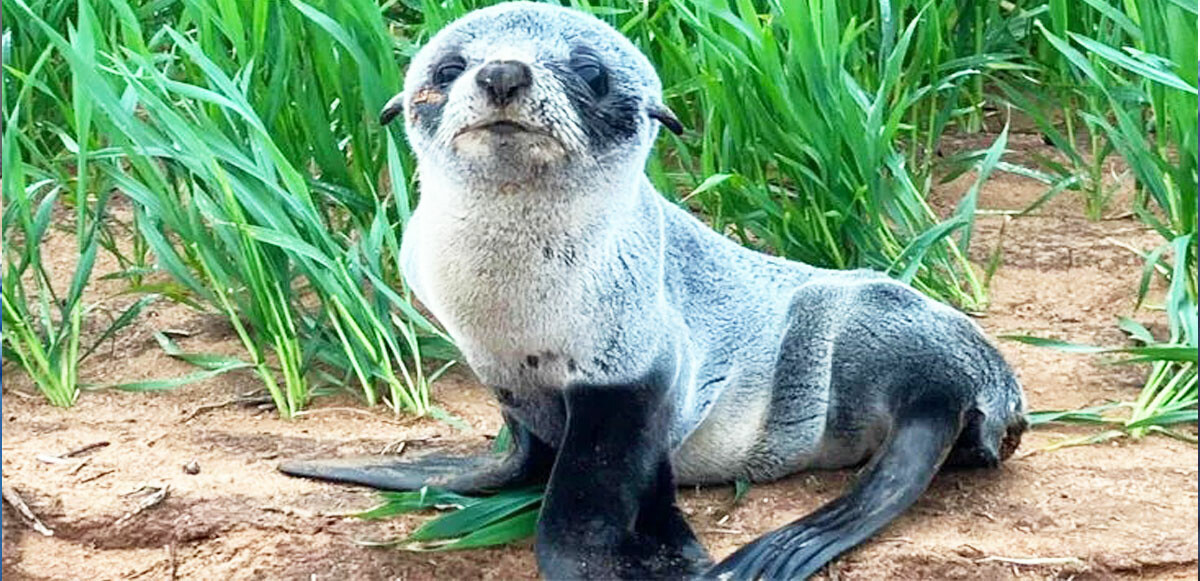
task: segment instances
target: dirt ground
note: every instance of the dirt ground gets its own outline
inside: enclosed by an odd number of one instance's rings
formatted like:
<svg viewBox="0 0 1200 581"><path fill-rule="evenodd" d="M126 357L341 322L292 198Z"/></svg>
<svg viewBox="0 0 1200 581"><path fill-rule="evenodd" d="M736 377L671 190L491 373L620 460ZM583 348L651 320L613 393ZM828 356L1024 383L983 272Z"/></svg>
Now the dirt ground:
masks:
<svg viewBox="0 0 1200 581"><path fill-rule="evenodd" d="M406 442L404 454L443 448L466 450L484 448L501 423L490 396L463 371L452 373L435 386L436 402L471 425L466 431L432 419L395 418L383 409L365 410L348 397L321 397L308 415L291 422L278 420L273 412L230 402L237 395L259 387L252 375L234 373L165 393L86 392L73 410L48 406L18 370L6 365L3 384L3 480L53 532L53 537L34 532L4 504L3 574L6 579L523 579L537 576L530 543L469 552L423 553L362 547L357 541L398 537L418 526L425 515L368 523L344 515L376 504L372 491L284 477L274 467L283 458L379 453L396 442ZM836 561L820 575L830 579L1195 579L1197 575L1197 447L1164 437L1043 451L1050 443L1090 433L1091 428L1052 426L1032 431L1014 457L998 470L942 474L915 507L871 541ZM980 218L970 257L982 265L1000 243L1004 261L991 283L992 307L979 321L990 334L1031 333L1082 342L1116 344L1124 339L1114 320L1132 310L1141 262L1121 244L1146 249L1159 240L1126 215L1093 223L1083 219L1079 201L1066 193L1033 216L1012 219L994 212ZM772 484L753 486L744 502L732 507L732 486L681 490L679 500L712 556L720 558L760 534L791 521L839 494L853 475L846 471L797 475ZM155 306L83 366L83 379L94 384L179 376L194 370L165 356L152 339L153 331L172 330L189 334L177 341L187 351L237 354L241 348L223 319L164 303ZM1135 397L1145 368L1100 365L1092 358L1001 341L998 345L1017 370L1034 409L1073 408ZM1022 209L1045 191L1041 185L1005 173L986 183L979 206L989 210ZM47 243L57 276L70 276L74 244L67 234L54 234ZM936 190L935 206L951 209L972 178L967 176ZM95 442L109 442L58 465L37 456L57 456ZM95 300L118 291L120 283L100 280L89 292ZM1041 147L1035 137L1016 135L1009 145L1016 150ZM163 486L168 495L154 506L138 511ZM116 269L115 263L100 261L97 276ZM193 461L200 472L191 475L183 467Z"/></svg>

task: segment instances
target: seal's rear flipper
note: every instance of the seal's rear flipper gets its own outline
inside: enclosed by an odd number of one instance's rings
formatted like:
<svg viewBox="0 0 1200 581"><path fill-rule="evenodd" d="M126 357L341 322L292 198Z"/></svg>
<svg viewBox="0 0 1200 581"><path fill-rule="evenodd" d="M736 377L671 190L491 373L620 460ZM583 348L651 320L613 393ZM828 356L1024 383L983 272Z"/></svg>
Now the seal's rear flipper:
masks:
<svg viewBox="0 0 1200 581"><path fill-rule="evenodd" d="M864 471L849 493L827 504L810 515L763 536L729 556L706 573L705 578L746 580L757 579L803 579L809 577L838 555L862 542L886 525L914 503L927 487L955 441L961 427L961 413L948 403L939 402L909 407L910 411L897 418L889 438Z"/></svg>
<svg viewBox="0 0 1200 581"><path fill-rule="evenodd" d="M545 480L554 461L554 451L510 418L506 418L512 437L512 446L506 455L485 455L466 457L433 456L409 461L389 460L373 457L347 459L303 460L283 462L278 467L281 472L294 476L344 483L359 484L386 490L415 490L425 486L436 487L464 494L491 492L504 488L529 484Z"/></svg>

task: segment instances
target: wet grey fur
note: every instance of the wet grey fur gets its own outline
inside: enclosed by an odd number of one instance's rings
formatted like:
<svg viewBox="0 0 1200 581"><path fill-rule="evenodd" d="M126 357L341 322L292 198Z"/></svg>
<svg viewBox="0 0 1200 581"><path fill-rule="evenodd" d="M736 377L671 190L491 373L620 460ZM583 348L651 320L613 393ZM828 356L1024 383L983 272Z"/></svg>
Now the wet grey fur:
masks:
<svg viewBox="0 0 1200 581"><path fill-rule="evenodd" d="M495 389L501 404L545 442L558 442L565 418L559 392L567 385L635 381L668 360L675 411L670 429L671 463L680 484L772 480L803 469L853 466L870 457L888 434L897 404L934 388L966 403L970 425L996 458L1006 429L1023 421L1023 393L1005 362L968 317L880 274L866 271L834 272L757 253L731 242L656 193L642 170L659 126L649 115L662 107L660 83L649 62L623 36L590 15L546 5L513 3L473 12L434 37L416 56L407 74L404 94L408 137L418 159L422 196L403 239L404 275L418 297L447 328L480 380ZM562 97L562 67L578 43L593 48L608 69L612 92L636 101L631 137L612 144L589 142L581 117ZM502 113L537 125L547 136L450 137L453 129L496 114L485 106L472 75L499 50L532 66L534 81L528 96ZM439 103L412 103L428 86L440 59L453 52L463 57L467 66Z"/></svg>

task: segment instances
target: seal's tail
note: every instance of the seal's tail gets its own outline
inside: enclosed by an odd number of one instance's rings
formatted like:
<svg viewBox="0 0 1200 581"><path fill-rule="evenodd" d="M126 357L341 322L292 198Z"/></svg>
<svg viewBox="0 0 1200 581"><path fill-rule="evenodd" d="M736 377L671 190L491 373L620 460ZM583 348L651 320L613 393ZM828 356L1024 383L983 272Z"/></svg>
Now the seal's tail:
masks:
<svg viewBox="0 0 1200 581"><path fill-rule="evenodd" d="M760 537L717 564L705 575L709 578L726 579L803 579L813 574L839 554L861 543L906 510L925 491L956 440L962 425L961 412L952 405L909 406L909 411L897 418L887 441L872 459L850 491L803 518Z"/></svg>

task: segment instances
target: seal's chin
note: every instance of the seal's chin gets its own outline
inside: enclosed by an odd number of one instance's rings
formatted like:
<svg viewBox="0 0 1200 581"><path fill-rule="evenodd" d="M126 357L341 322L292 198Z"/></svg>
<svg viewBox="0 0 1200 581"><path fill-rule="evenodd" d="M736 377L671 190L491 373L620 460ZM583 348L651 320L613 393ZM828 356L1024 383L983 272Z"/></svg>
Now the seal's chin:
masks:
<svg viewBox="0 0 1200 581"><path fill-rule="evenodd" d="M566 149L561 141L550 132L522 121L503 119L468 124L455 132L451 142L455 154L464 159L479 162L491 160L507 164L544 166L566 158Z"/></svg>

